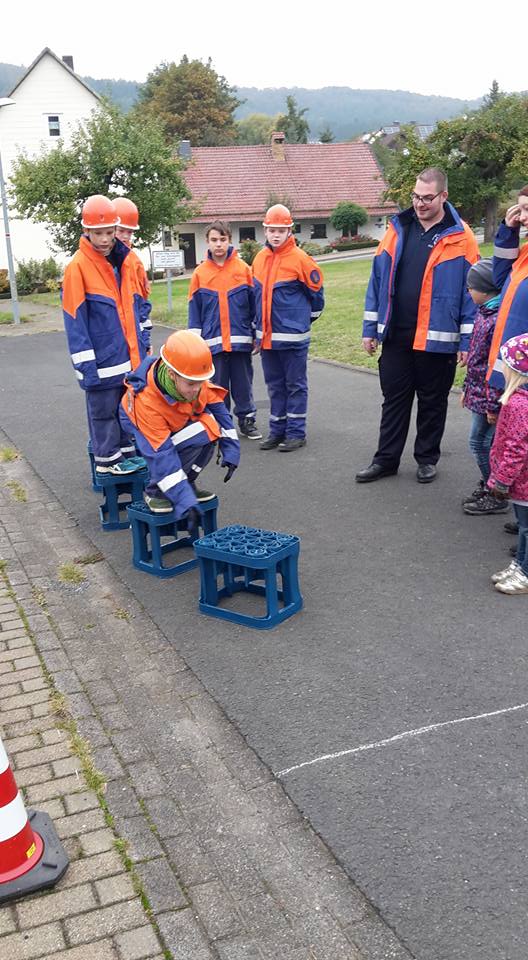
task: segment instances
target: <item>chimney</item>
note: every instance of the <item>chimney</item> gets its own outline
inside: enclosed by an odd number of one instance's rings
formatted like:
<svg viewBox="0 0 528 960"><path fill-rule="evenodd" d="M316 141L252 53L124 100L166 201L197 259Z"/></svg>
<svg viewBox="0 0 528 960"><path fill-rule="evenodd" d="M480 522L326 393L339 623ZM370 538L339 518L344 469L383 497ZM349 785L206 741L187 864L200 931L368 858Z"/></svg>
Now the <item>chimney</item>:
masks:
<svg viewBox="0 0 528 960"><path fill-rule="evenodd" d="M190 140L182 140L179 144L178 152L180 157L185 160L191 160L191 144Z"/></svg>
<svg viewBox="0 0 528 960"><path fill-rule="evenodd" d="M284 161L285 159L284 145L285 141L285 136L283 132L273 132L271 136L271 151L273 160L278 161Z"/></svg>
<svg viewBox="0 0 528 960"><path fill-rule="evenodd" d="M74 67L73 58L71 55L63 55L62 59L66 66L67 66L73 71L74 71Z"/></svg>

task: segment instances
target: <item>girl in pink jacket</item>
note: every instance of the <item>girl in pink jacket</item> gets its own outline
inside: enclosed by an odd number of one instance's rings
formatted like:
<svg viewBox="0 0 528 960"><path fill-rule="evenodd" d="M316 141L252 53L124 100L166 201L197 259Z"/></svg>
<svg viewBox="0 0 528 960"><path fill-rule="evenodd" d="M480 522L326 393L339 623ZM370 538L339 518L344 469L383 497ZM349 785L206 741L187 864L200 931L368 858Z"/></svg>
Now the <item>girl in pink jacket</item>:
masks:
<svg viewBox="0 0 528 960"><path fill-rule="evenodd" d="M500 401L502 407L490 456L491 473L487 483L494 496L500 499L511 499L519 526L517 556L507 568L493 575L491 579L497 591L507 594L528 594L528 332L509 340L501 346L500 350L506 387Z"/></svg>

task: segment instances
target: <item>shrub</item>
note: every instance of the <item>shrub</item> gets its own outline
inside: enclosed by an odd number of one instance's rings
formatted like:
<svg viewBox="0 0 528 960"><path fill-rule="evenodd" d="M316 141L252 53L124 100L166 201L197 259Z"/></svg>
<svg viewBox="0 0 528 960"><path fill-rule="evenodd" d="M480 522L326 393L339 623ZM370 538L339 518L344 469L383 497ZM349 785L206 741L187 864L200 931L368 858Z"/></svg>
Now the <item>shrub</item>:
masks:
<svg viewBox="0 0 528 960"><path fill-rule="evenodd" d="M18 292L22 295L30 294L36 291L45 292L51 289L46 285L50 282L58 283L61 277L62 272L60 267L54 259L51 257L42 261L31 259L27 261L20 261L16 274L16 279Z"/></svg>
<svg viewBox="0 0 528 960"><path fill-rule="evenodd" d="M367 247L374 247L378 246L379 241L370 237L358 235L353 238L342 238L332 241L328 252L335 251L344 251Z"/></svg>
<svg viewBox="0 0 528 960"><path fill-rule="evenodd" d="M310 256L314 257L320 255L324 252L324 247L320 244L314 241L305 241L300 243L300 247Z"/></svg>
<svg viewBox="0 0 528 960"><path fill-rule="evenodd" d="M10 292L10 288L8 270L6 269L0 269L0 295L5 294Z"/></svg>
<svg viewBox="0 0 528 960"><path fill-rule="evenodd" d="M252 264L257 254L261 250L261 245L255 240L249 239L242 241L239 247L239 255L241 259L245 261L248 265Z"/></svg>

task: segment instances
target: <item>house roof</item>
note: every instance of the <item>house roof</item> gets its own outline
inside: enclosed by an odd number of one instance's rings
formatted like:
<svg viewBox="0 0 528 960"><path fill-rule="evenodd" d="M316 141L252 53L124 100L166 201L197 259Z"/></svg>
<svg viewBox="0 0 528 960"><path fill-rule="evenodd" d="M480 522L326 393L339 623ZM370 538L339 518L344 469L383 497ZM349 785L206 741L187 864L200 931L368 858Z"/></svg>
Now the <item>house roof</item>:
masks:
<svg viewBox="0 0 528 960"><path fill-rule="evenodd" d="M192 149L192 160L185 173L185 181L201 211L193 222L207 222L216 217L240 221L261 220L271 194L291 201L296 219L328 217L338 202L348 200L363 206L371 216L390 214L399 208L382 200L386 185L376 161L368 145L360 142L330 144L284 144L284 161L273 159L271 145L218 147L197 147Z"/></svg>
<svg viewBox="0 0 528 960"><path fill-rule="evenodd" d="M43 58L46 54L50 56L69 74L98 100L102 98L77 74L60 58L48 47L45 47L28 68L25 72L18 80L8 95L10 98L20 86Z"/></svg>

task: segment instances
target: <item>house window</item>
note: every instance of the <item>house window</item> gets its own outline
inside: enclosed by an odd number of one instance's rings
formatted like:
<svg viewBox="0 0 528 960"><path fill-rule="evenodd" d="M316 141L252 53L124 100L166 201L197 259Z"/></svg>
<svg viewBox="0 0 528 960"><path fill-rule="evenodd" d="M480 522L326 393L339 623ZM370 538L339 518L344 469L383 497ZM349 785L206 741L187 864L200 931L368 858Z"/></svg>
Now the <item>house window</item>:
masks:
<svg viewBox="0 0 528 960"><path fill-rule="evenodd" d="M254 227L239 227L239 242L241 243L247 240L256 240L256 233Z"/></svg>
<svg viewBox="0 0 528 960"><path fill-rule="evenodd" d="M54 137L60 137L60 123L58 115L48 115L48 124L49 136Z"/></svg>
<svg viewBox="0 0 528 960"><path fill-rule="evenodd" d="M164 248L167 247L172 247L172 233L170 229L164 229L163 234L163 244Z"/></svg>
<svg viewBox="0 0 528 960"><path fill-rule="evenodd" d="M326 223L317 223L311 225L310 239L327 239L327 228Z"/></svg>
<svg viewBox="0 0 528 960"><path fill-rule="evenodd" d="M300 234L302 229L302 227L301 223L294 223L293 231L293 234Z"/></svg>

